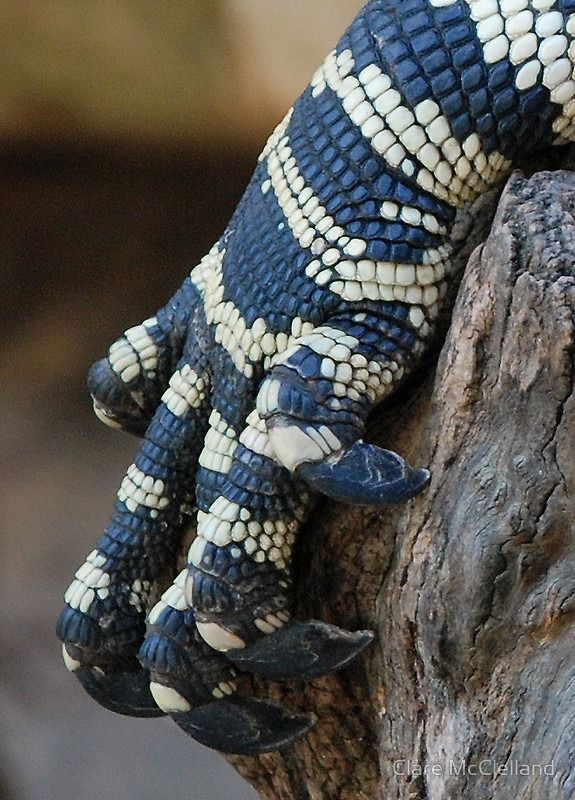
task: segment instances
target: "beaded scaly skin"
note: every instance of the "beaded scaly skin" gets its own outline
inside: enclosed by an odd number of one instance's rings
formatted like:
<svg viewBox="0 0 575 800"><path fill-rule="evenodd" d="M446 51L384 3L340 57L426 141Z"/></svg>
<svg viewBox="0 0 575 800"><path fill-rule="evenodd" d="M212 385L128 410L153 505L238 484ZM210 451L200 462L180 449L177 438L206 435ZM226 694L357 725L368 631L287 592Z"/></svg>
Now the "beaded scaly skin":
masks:
<svg viewBox="0 0 575 800"><path fill-rule="evenodd" d="M226 752L256 753L286 746L307 731L314 717L293 714L271 703L235 696L234 677L238 668L280 679L324 674L349 663L373 638L367 630L351 633L318 621L296 622L291 619L291 549L319 491L343 502L369 504L408 501L428 484L428 470L411 468L400 456L361 441L367 415L417 362L430 337L450 278L449 234L456 212L508 175L513 160L542 147L575 139L575 0L373 0L365 6L268 141L245 194L223 235L157 315L128 330L90 370L89 387L100 419L144 438L119 490L112 521L69 587L58 626L66 665L101 704L120 713L144 716L168 714L195 739ZM186 567L150 610L150 586L174 566L182 539L192 525L196 530Z"/></svg>

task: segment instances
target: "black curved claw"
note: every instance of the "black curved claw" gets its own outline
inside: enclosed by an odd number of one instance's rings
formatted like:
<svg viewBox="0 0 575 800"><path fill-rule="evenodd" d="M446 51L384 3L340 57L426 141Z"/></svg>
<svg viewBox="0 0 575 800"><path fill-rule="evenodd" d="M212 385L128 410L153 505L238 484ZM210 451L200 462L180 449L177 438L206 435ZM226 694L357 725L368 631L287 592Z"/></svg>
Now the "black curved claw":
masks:
<svg viewBox="0 0 575 800"><path fill-rule="evenodd" d="M171 714L172 719L187 733L198 742L221 752L233 754L252 755L284 749L306 734L315 723L316 719L313 714L294 714L272 703L251 698L223 698L198 707L188 712Z"/></svg>
<svg viewBox="0 0 575 800"><path fill-rule="evenodd" d="M323 622L314 620L307 622L295 622L270 635L264 637L243 649L226 651L227 658L242 669L276 680L299 678L306 679L333 672L345 666L373 641L374 633L366 630L351 632Z"/></svg>
<svg viewBox="0 0 575 800"><path fill-rule="evenodd" d="M318 462L304 462L296 470L298 476L304 479L310 487L339 501L359 505L374 505L405 502L425 488L431 479L428 469L412 467L396 453L358 440L336 460L326 460Z"/></svg>
<svg viewBox="0 0 575 800"><path fill-rule="evenodd" d="M153 717L166 716L164 712L157 706L150 692L149 685L150 678L147 671L141 670L136 672L114 673L107 674L97 668L91 667L79 667L74 673L88 694L102 706L109 710L120 714L137 717Z"/></svg>

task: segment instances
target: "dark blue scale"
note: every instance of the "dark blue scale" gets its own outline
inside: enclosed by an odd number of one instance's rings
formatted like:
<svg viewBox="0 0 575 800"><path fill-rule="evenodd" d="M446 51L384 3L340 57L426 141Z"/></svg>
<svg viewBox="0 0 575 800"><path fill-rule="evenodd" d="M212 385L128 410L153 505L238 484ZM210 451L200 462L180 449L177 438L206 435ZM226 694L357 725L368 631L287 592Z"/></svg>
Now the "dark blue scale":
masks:
<svg viewBox="0 0 575 800"><path fill-rule="evenodd" d="M423 212L429 212L446 221L452 221L451 209L438 199L418 188L401 172L391 169L384 159L372 150L370 142L363 138L360 129L353 124L343 109L340 100L331 89L327 88L315 99L310 89L306 90L296 104L289 130L290 142L299 167L306 180L332 216L341 224L339 210L346 192L337 192L339 185L337 178L341 168L341 163L348 161L360 179L347 193L347 198L352 208L360 205L363 201L393 199L405 204L411 204ZM328 145L337 153L335 161L329 164L329 173L318 167L318 159ZM326 109L334 116L335 122L326 123ZM375 54L371 51L369 64L377 61ZM374 193L373 183L377 185L378 191ZM333 172L333 163L338 167Z"/></svg>
<svg viewBox="0 0 575 800"><path fill-rule="evenodd" d="M116 513L97 546L98 551L109 559L105 569L113 575L121 569L121 562L125 559L131 560L138 557L137 553L145 551L149 554L146 563L148 574L139 577L150 579L158 576L165 567L166 559L172 556L177 549L184 516L179 510L163 517L160 523L148 514L138 516L124 509L118 504ZM166 532L168 527L170 532Z"/></svg>
<svg viewBox="0 0 575 800"><path fill-rule="evenodd" d="M374 62L375 50L372 34L369 28L368 23L367 8L364 8L352 23L338 44L337 49L337 53L345 49L351 49L355 65L354 70L357 74L365 67Z"/></svg>
<svg viewBox="0 0 575 800"><path fill-rule="evenodd" d="M97 543L97 551L108 559L103 569L109 572L115 561L120 561L130 553L134 547L138 548L141 538L137 533L130 531L129 524L124 524L126 512L117 511L114 515L104 534Z"/></svg>
<svg viewBox="0 0 575 800"><path fill-rule="evenodd" d="M375 1L368 6L369 23L382 42L378 52L383 68L393 79L411 109L424 99L431 98L437 102L450 123L455 138L461 142L475 130L475 121L488 110L487 98L481 94L465 96L461 86L467 70L473 70L477 81L477 68L482 71L484 84L485 75L481 48L475 34L475 28L462 4L456 4L441 8L433 8L424 0L405 0L398 9L397 4L386 15L381 9L389 4ZM497 141L489 142L487 138L483 141L488 152L497 146ZM451 50L457 53L457 60L461 73L454 66ZM393 24L386 25L384 19L393 13Z"/></svg>
<svg viewBox="0 0 575 800"><path fill-rule="evenodd" d="M207 513L211 505L223 493L229 474L220 472L201 466L196 473L196 497L195 502L198 509Z"/></svg>
<svg viewBox="0 0 575 800"><path fill-rule="evenodd" d="M174 479L174 463L173 447L180 443L179 449L183 458L179 469L185 468L183 462L188 454L189 442L193 441L199 437L206 425L198 425L196 420L184 421L165 408L162 415L164 419L168 418L172 425L164 426L153 420L148 431L148 437L143 442L134 460L135 466L146 475L150 475L156 479L160 479L168 483ZM194 441L194 450L197 450L197 445Z"/></svg>
<svg viewBox="0 0 575 800"><path fill-rule="evenodd" d="M254 465L243 464L239 461L235 461L230 471L229 480L223 491L227 497L227 492L235 498L232 500L242 506L251 501L257 502L258 496L273 495L273 486L263 473L256 470ZM253 453L249 457L253 459Z"/></svg>
<svg viewBox="0 0 575 800"><path fill-rule="evenodd" d="M247 416L254 406L259 385L258 381L247 379L232 364L228 364L228 369L217 373L212 387L217 409L228 425L240 432L245 426ZM212 503L217 497L222 495L242 505L249 499L249 493L242 499L232 498L230 480L234 479L231 473L226 474L200 467L196 474L196 504L202 511L208 511ZM279 480L279 475L286 470L266 459L271 490L273 481ZM250 459L260 459L256 455L245 449L242 445L238 445L236 459L243 452L250 453ZM263 488L255 482L251 487L256 493ZM285 478L280 481L280 486L285 482ZM275 502L274 509L279 505ZM246 484L240 481L240 485Z"/></svg>
<svg viewBox="0 0 575 800"><path fill-rule="evenodd" d="M192 566L194 607L203 614L229 615L228 627L236 631L247 640L253 640L257 633L253 628L253 606L264 608L266 601L271 604L268 609L278 608L286 603L286 596L281 601L282 591L278 592L278 582L288 580L288 574L284 571L280 570L269 560L259 563L242 554L241 545L233 544L221 547L207 542L203 553L201 570ZM234 553L235 548L240 549L240 558L236 557Z"/></svg>
<svg viewBox="0 0 575 800"><path fill-rule="evenodd" d="M175 445L184 450L186 442L197 436L205 425L196 409L192 409L187 416L181 417L177 416L166 406L160 406L148 428L145 439L138 453L136 465L147 474L150 468L154 477L160 478L172 469L173 456L172 451Z"/></svg>
<svg viewBox="0 0 575 800"><path fill-rule="evenodd" d="M481 44L477 38L475 24L471 18L469 5L463 2L444 8L433 9L436 27L441 31L443 42L443 52L448 54L464 93L466 106L476 131L480 136L485 154L497 149L507 157L512 158L548 143L552 140L552 123L558 111L550 102L548 90L540 86L524 91L517 90L514 84L516 75L522 65L512 65L507 58L492 64L485 63ZM462 99L451 91L440 104L450 121L457 139L466 134L459 130L460 120L458 116L454 119L455 105L459 105Z"/></svg>
<svg viewBox="0 0 575 800"><path fill-rule="evenodd" d="M475 24L471 18L468 4L462 2L439 8L430 8L425 0L407 0L395 11L400 41L409 47L410 54L406 57L418 65L430 88L430 92L449 121L455 138L461 142L474 131L480 135L483 150L487 155L497 150L510 159L552 141L552 123L559 110L550 103L548 90L540 86L522 92L514 87L515 76L522 65L513 66L507 59L491 64L485 63L482 46L477 37ZM398 73L397 53L386 44L380 52L391 74L395 75L408 102L418 102L411 94L411 82ZM378 27L378 7L386 3L373 2L369 5L371 22ZM395 39L398 31L383 26L374 28L378 34Z"/></svg>
<svg viewBox="0 0 575 800"><path fill-rule="evenodd" d="M96 648L100 640L97 627L93 623L90 617L75 610L68 606L66 606L59 617L57 625L57 634L61 640L76 642L89 649Z"/></svg>
<svg viewBox="0 0 575 800"><path fill-rule="evenodd" d="M219 614L232 612L238 604L234 596L235 592L230 587L215 579L213 574L214 564L209 558L209 545L205 549L202 561L202 570L194 571L194 607ZM221 552L216 554L221 558ZM213 548L218 551L221 548Z"/></svg>
<svg viewBox="0 0 575 800"><path fill-rule="evenodd" d="M268 481L266 482L260 474L255 475L239 463L234 465L233 470L222 490L222 495L231 502L249 509L251 519L263 523L267 520L282 520L286 521L293 519L301 505L301 495L292 490L289 494L281 495L274 492Z"/></svg>
<svg viewBox="0 0 575 800"><path fill-rule="evenodd" d="M237 431L243 430L247 416L254 406L257 393L258 380L248 378L236 368L228 354L225 362L219 361L226 368L214 370L211 386L212 400L212 408L216 408L230 427ZM223 347L217 353L223 355Z"/></svg>
<svg viewBox="0 0 575 800"><path fill-rule="evenodd" d="M325 425L332 426L336 421L346 426L351 426L357 429L362 423L362 418L365 414L365 408L362 401L348 400L335 415L329 403L334 397L332 381L324 378L319 373L315 379L302 379L298 373L297 368L291 369L291 358L286 364L276 368L276 377L281 380L282 385L278 400L278 411L281 415L285 415L295 424L300 424L305 429L306 425Z"/></svg>
<svg viewBox="0 0 575 800"><path fill-rule="evenodd" d="M268 565L255 562L249 558L236 542L225 546L219 547L211 543L207 543L204 552L203 563L209 573L215 577L223 578L241 592L248 588L245 584L253 581L254 576L270 576L274 571L277 575L277 569L270 570ZM241 550L239 554L234 552L236 548Z"/></svg>
<svg viewBox="0 0 575 800"><path fill-rule="evenodd" d="M194 310L201 302L199 291L189 278L186 278L177 292L171 299L166 306L162 307L156 314L157 324L146 329L154 339L157 330L163 334L173 331L175 329L184 332L190 320Z"/></svg>
<svg viewBox="0 0 575 800"><path fill-rule="evenodd" d="M261 162L258 166L247 190L228 227L235 233L227 240L223 268L225 291L223 300L231 300L239 309L247 325L251 326L257 318L262 318L273 332L290 332L292 318L297 315L306 321L316 324L339 303L337 297L325 290L318 294L315 282L305 275L305 266L315 257L306 249L302 249L292 233L271 189L264 195L260 186L269 178L265 162ZM279 273L283 276L282 282L275 279Z"/></svg>
<svg viewBox="0 0 575 800"><path fill-rule="evenodd" d="M196 474L196 505L199 510L207 512L216 498L221 495L222 489L227 478L226 474L219 472L200 466Z"/></svg>
<svg viewBox="0 0 575 800"><path fill-rule="evenodd" d="M116 510L104 534L97 544L97 549L105 556L118 560L122 560L122 551L129 552L142 541L142 530L146 528L146 520L139 519L128 510L122 502L116 500Z"/></svg>
<svg viewBox="0 0 575 800"><path fill-rule="evenodd" d="M302 347L289 358L289 363L305 381L317 378L321 375L321 363L323 359L322 355L316 353L311 349L307 347Z"/></svg>
<svg viewBox="0 0 575 800"><path fill-rule="evenodd" d="M363 305L367 317L361 321L352 321L347 317L335 318L329 321L331 325L358 339L358 344L353 350L369 360L381 360L382 354L402 363L409 358L418 340L418 336L413 328L406 320L409 309L405 304L397 303L387 303L383 307L372 300ZM349 311L352 318L354 309L350 306Z"/></svg>
<svg viewBox="0 0 575 800"><path fill-rule="evenodd" d="M254 575L267 575L271 578L278 575L279 571L270 561L258 563L249 558L240 555L239 559L232 551L237 545L235 543L220 547L208 542L205 547L202 562L202 567L207 578L204 590L210 591L215 582L209 580L210 577L226 579L226 583L231 584L228 588L234 592L243 593L253 580ZM194 578L194 589L198 578ZM234 578L233 584L230 578Z"/></svg>
<svg viewBox="0 0 575 800"><path fill-rule="evenodd" d="M97 664L123 664L132 670L136 664L137 647L145 632L144 616L131 606L125 591L133 579L133 565L142 559L142 550L131 545L128 550L130 558L123 563L115 564L117 570L110 585L112 592L106 599L94 598L86 612L66 606L58 621L57 632L61 639L73 643L75 648L80 648L83 654L82 659L89 664L94 657ZM124 586L124 593L115 594L114 588L117 583ZM102 619L106 619L105 627L100 625ZM139 573L144 579L148 576Z"/></svg>
<svg viewBox="0 0 575 800"><path fill-rule="evenodd" d="M415 185L409 182L407 178L393 176L385 171L378 179L376 183L378 191L383 199L396 202L400 205L412 205L423 213L430 213L434 215L442 222L449 224L454 220L455 211L450 205L431 196Z"/></svg>
<svg viewBox="0 0 575 800"><path fill-rule="evenodd" d="M142 664L151 671L153 679L168 677L169 683L191 700L193 705L207 703L214 699L210 689L223 680L229 680L234 674L233 669L222 660L214 656L213 651L204 643L196 632L193 611L182 612L167 606L160 614L140 649L139 658Z"/></svg>
<svg viewBox="0 0 575 800"><path fill-rule="evenodd" d="M401 222L385 220L379 212L383 200L391 200L401 205L412 205L423 213L432 213L445 223L453 218L453 212L450 207L412 184L403 174L390 169L383 158L373 152L369 143L346 115L337 96L328 88L316 99L308 89L298 102L288 131L295 158L302 175L336 224L342 226L348 235L360 237L369 241L367 257L379 260L402 261L422 264L424 250L439 245L441 238L429 233L422 227L414 227ZM331 162L326 162L322 171L318 171L317 160L329 140L333 156ZM337 122L330 127L324 124L324 107L330 106L337 114ZM342 163L347 160L350 165L342 171ZM363 212L364 206L370 217L366 219ZM334 162L337 175L331 169Z"/></svg>
<svg viewBox="0 0 575 800"><path fill-rule="evenodd" d="M270 562L266 562L258 569L254 569L251 575L247 576L240 582L233 582L244 590L233 594L235 607L226 624L229 630L238 634L245 642L254 642L262 635L254 625L254 617L263 609L265 614L287 606L287 592L285 588L279 592L273 588L281 580L286 581L288 573L279 571ZM231 594L227 581L228 574L225 578L226 584L221 578L204 575L200 578L198 574L198 579L194 581L194 602L209 619L210 615L221 616L219 592L219 586L223 584L225 594Z"/></svg>

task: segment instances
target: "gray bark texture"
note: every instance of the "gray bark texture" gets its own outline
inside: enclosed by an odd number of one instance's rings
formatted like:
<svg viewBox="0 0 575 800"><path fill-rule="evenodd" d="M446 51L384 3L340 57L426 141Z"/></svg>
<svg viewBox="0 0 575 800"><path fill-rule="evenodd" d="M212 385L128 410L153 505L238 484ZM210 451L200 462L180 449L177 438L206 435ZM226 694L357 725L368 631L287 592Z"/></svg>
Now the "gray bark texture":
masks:
<svg viewBox="0 0 575 800"><path fill-rule="evenodd" d="M264 798L279 800L443 800L454 797L469 800L562 800L575 797L575 458L575 399L573 392L575 333L575 176L566 172L539 172L528 179L516 172L504 190L493 222L493 197L471 215L477 224L472 236L465 220L455 234L466 269L443 346L375 417L368 438L398 451L416 465L430 465L433 477L429 489L405 506L381 508L346 507L324 501L306 527L299 546L297 566L297 617L320 618L350 629L373 628L378 638L366 655L340 673L306 683L274 684L252 679L254 694L270 697L295 710L315 711L319 722L305 739L286 752L230 760Z"/></svg>

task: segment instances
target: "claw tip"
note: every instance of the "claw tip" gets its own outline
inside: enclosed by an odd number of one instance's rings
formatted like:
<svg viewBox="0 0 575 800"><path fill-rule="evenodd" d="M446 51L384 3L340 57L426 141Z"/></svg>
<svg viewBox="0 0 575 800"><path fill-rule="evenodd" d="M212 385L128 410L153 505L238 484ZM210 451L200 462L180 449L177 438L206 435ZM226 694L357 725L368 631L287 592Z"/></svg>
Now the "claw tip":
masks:
<svg viewBox="0 0 575 800"><path fill-rule="evenodd" d="M267 752L281 750L291 745L304 736L316 722L316 717L312 714L293 714L272 703L251 698L228 698L215 701L196 708L185 714L171 714L173 720L187 733L197 741L211 748L225 753L243 755L256 755Z"/></svg>

